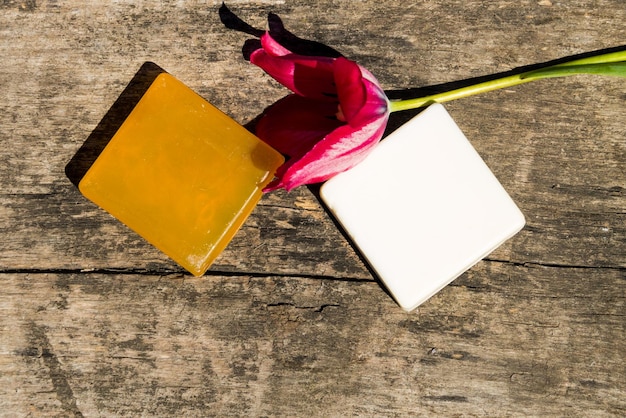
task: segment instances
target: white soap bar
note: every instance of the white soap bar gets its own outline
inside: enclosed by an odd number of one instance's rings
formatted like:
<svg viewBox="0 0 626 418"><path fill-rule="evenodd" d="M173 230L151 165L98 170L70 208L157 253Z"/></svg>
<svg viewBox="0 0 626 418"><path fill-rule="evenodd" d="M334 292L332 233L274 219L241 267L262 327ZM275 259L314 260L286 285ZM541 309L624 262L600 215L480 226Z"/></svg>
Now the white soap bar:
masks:
<svg viewBox="0 0 626 418"><path fill-rule="evenodd" d="M519 231L525 224L524 216L441 104L434 104L391 134L359 165L334 177L322 186L321 197L400 306L407 311L412 311Z"/></svg>

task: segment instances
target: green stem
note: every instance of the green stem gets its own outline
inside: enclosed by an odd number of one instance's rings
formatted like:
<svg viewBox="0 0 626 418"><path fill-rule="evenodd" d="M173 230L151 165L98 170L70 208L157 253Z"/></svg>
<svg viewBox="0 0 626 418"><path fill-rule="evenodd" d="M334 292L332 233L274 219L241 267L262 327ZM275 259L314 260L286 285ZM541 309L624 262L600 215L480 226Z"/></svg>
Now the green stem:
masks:
<svg viewBox="0 0 626 418"><path fill-rule="evenodd" d="M579 74L593 74L626 77L626 50L595 55L584 58L576 59L536 70L528 71L444 92L413 99L390 101L390 112L420 108L436 102L441 103L495 90L510 87L544 78L562 77Z"/></svg>

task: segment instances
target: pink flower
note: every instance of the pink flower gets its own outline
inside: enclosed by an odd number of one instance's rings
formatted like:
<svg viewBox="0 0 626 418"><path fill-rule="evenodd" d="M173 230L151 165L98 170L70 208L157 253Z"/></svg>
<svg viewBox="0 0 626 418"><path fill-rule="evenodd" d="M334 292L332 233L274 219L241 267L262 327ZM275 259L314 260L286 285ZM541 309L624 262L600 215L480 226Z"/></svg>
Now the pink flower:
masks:
<svg viewBox="0 0 626 418"><path fill-rule="evenodd" d="M275 180L266 187L265 192L282 188L290 190L301 185L322 182L354 166L364 159L380 140L384 132L389 116L389 102L379 83L371 73L356 63L343 57L309 56L296 54L280 44L268 31L261 36L261 42L250 54L250 61L295 93L282 99L269 108L259 120L256 129L257 136L289 158L277 171Z"/></svg>

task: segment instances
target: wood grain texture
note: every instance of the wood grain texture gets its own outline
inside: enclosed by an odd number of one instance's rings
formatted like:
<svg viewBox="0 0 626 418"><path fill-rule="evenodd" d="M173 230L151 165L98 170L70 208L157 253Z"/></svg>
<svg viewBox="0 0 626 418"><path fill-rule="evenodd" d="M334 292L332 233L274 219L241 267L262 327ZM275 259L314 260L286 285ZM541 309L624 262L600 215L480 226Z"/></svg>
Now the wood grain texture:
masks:
<svg viewBox="0 0 626 418"><path fill-rule="evenodd" d="M120 2L44 0L0 2L0 407L0 416L621 416L626 415L626 129L624 80L583 76L562 80L546 80L451 103L445 106L524 213L528 224L521 232L414 312L407 315L390 299L318 201L314 188L267 194L236 237L204 278L193 278L135 234L83 198L65 174L65 168L144 62L153 61L243 124L288 92L240 56L245 34L225 29L218 18L219 1ZM490 74L594 50L626 45L626 5L622 0L522 1L240 1L228 2L232 11L257 28L265 28L267 12L279 13L288 29L301 36L328 44L372 70L391 95ZM391 130L413 114L409 112L392 116Z"/></svg>
<svg viewBox="0 0 626 418"><path fill-rule="evenodd" d="M619 271L604 271L600 287L585 269L511 266L507 263L487 262L437 295L415 315L405 314L370 281L346 283L330 279L306 279L294 277L210 277L199 279L176 276L77 274L3 274L3 292L0 302L3 331L11 332L2 353L4 408L22 415L31 411L59 415L80 411L83 415L275 416L416 415L427 413L477 415L554 415L618 413L623 410L623 323L624 295L615 295L615 288L624 284Z"/></svg>

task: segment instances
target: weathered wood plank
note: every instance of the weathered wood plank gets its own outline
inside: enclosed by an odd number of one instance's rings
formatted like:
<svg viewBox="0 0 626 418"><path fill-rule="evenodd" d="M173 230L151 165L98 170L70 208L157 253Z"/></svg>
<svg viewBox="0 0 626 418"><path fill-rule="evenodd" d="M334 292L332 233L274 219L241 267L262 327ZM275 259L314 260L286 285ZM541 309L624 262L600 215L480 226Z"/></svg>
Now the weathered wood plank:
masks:
<svg viewBox="0 0 626 418"><path fill-rule="evenodd" d="M2 44L2 54L9 58L0 73L5 99L2 103L2 171L1 182L5 212L3 232L12 238L3 242L1 265L6 269L127 268L171 270L176 267L83 199L70 187L62 169L145 59L153 59L241 121L251 120L265 106L284 94L284 90L240 59L238 49L245 35L221 28L215 8L182 3L180 7L170 6L80 4L45 2L32 9L6 6L2 17L12 40ZM624 266L624 188L626 184L623 112L624 87L622 81L582 77L577 79L541 82L448 105L450 111L529 218L529 226L507 250L507 257L522 262L573 265ZM308 27L314 6L301 4L286 8L276 7L290 27L335 46L369 65L389 88L425 85L486 74L582 51L611 46L623 39L623 5L619 2L589 9L584 2L552 5L498 3L497 7L473 1L440 10L440 6L413 6L401 15L404 5L386 2L384 6L364 2L355 16L340 7L337 16ZM268 232L265 251L240 254L253 230L239 238L218 262L219 270L270 271L293 260L291 249L299 253L317 248L298 245L297 234L306 233L319 248L330 248L326 255L313 253L282 269L284 273L316 274L319 264L328 265L345 258L349 261L324 273L369 277L352 253L334 257L333 247L345 248L313 197L304 191L292 196L281 194L261 206L251 221ZM236 9L253 23L263 26L266 9L244 4ZM511 46L504 34L514 29L518 38L536 39ZM345 17L354 27L350 35L332 23ZM483 23L468 35L457 27L474 27L477 21ZM165 34L153 41L150 32L158 29ZM47 227L45 237L37 225ZM272 209L273 204L290 209ZM549 25L549 36L541 32Z"/></svg>
<svg viewBox="0 0 626 418"><path fill-rule="evenodd" d="M0 244L0 264L4 270L38 270L127 269L141 271L177 272L182 270L135 234L83 198L72 186L62 192L53 194L11 195L0 196L3 215L0 219L0 231L4 238ZM527 217L528 225L521 233L490 256L496 259L552 265L622 267L626 266L626 211L622 189L618 187L595 185L542 184L546 191L529 190L536 186L520 183L529 192L517 200ZM213 267L213 271L232 271L293 274L367 279L371 277L356 254L314 197L305 188L286 197L283 193L266 197Z"/></svg>
<svg viewBox="0 0 626 418"><path fill-rule="evenodd" d="M448 104L448 110L528 218L527 228L412 314L405 314L389 299L308 188L266 195L244 227L204 279L190 279L175 264L81 196L65 175L64 168L145 61L154 61L243 124L252 120L267 106L286 94L286 90L241 59L240 48L247 35L224 29L216 13L221 2L120 2L42 0L0 2L0 275L0 416L132 415L375 416L469 415L512 416L623 416L626 412L625 328L626 230L626 128L624 114L624 80L589 77L543 81ZM626 43L626 6L622 0L522 1L381 1L339 2L229 1L231 9L253 25L264 28L268 11L277 12L295 34L331 45L369 68L394 95L410 88L437 85ZM393 117L392 127L411 117L409 113Z"/></svg>
<svg viewBox="0 0 626 418"><path fill-rule="evenodd" d="M621 271L515 266L490 261L444 290L414 314L404 314L390 301L375 282L265 277L212 277L197 279L178 277L86 274L1 274L2 292L0 296L0 403L3 410L23 414L65 415L80 411L83 415L290 416L402 415L451 414L500 416L513 415L620 415L625 411L623 353L626 348L624 317L626 298Z"/></svg>
<svg viewBox="0 0 626 418"><path fill-rule="evenodd" d="M0 264L4 271L43 270L120 270L171 273L184 271L161 253L103 211L86 201L72 185L58 193L38 194L0 195L0 206L5 215L0 218L0 234L4 237L0 245ZM304 187L287 198L267 196L213 267L212 271L288 274L365 279L372 278L352 248L309 192Z"/></svg>

